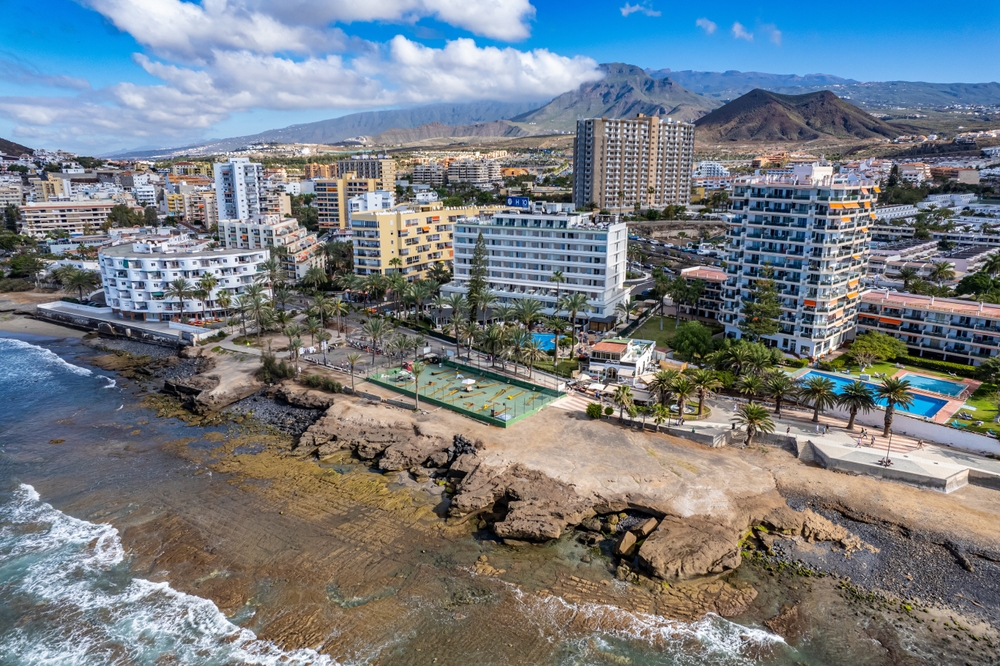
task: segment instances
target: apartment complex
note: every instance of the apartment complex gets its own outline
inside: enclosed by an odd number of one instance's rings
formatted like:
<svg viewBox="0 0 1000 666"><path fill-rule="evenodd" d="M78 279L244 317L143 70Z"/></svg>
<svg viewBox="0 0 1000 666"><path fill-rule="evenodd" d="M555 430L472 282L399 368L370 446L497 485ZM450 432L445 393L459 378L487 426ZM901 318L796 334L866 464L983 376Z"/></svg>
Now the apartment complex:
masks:
<svg viewBox="0 0 1000 666"><path fill-rule="evenodd" d="M740 179L733 189L728 227L728 279L723 294L724 303L722 317L728 337L741 337L738 325L741 319L742 301L750 297L753 285L767 267L778 285L782 308L779 333L764 340L788 353L817 357L838 347L854 329L859 301L859 283L866 271L871 234L868 226L875 217L873 207L877 188L873 182L856 177L835 175L832 166L795 165L791 175L771 176L759 175Z"/></svg>
<svg viewBox="0 0 1000 666"><path fill-rule="evenodd" d="M248 158L236 157L225 163L214 164L215 187L219 219L248 219L253 216L262 214L261 201L263 190L263 166L258 163L251 163Z"/></svg>
<svg viewBox="0 0 1000 666"><path fill-rule="evenodd" d="M304 166L304 179L308 180L322 178L335 178L339 173L338 168L336 164L325 164L311 163Z"/></svg>
<svg viewBox="0 0 1000 666"><path fill-rule="evenodd" d="M427 205L405 204L386 210L372 210L352 214L351 225L353 239L355 272L360 275L383 274L398 271L410 281L426 277L426 272L437 263L451 264L453 257L453 240L455 223L478 216L481 212L477 207L446 208L439 201ZM402 265L396 268L389 263L398 258Z"/></svg>
<svg viewBox="0 0 1000 666"><path fill-rule="evenodd" d="M282 190L276 189L265 189L261 194L261 215L276 215L280 217L291 216L291 202L290 195Z"/></svg>
<svg viewBox="0 0 1000 666"><path fill-rule="evenodd" d="M629 299L629 291L625 286L627 233L625 224L596 222L589 214L558 214L532 213L517 209L507 209L490 216L469 217L456 222L454 280L442 289L443 293L467 293L474 247L481 232L486 244L488 259L487 280L489 289L497 298L498 303L511 303L528 298L540 300L548 314L556 314L556 285L549 280L555 270L562 271L566 281L558 286L561 296L576 292L587 296L590 312L578 315L595 323L614 321L616 305Z"/></svg>
<svg viewBox="0 0 1000 666"><path fill-rule="evenodd" d="M348 214L349 210L348 201L353 198L367 193L379 190L378 179L374 178L360 177L351 171L336 178L315 180L315 196L312 205L317 208L319 228L323 230L342 230L348 228Z"/></svg>
<svg viewBox="0 0 1000 666"><path fill-rule="evenodd" d="M97 233L107 221L110 211L117 204L112 201L88 200L24 204L21 208L21 226L20 233L37 238L44 238L50 233L57 235L83 235Z"/></svg>
<svg viewBox="0 0 1000 666"><path fill-rule="evenodd" d="M573 201L578 207L592 204L607 210L633 210L636 205L645 208L689 203L693 161L694 125L640 114L630 119L592 119L578 120L574 150Z"/></svg>
<svg viewBox="0 0 1000 666"><path fill-rule="evenodd" d="M168 321L180 318L182 307L180 299L169 295L170 283L177 279L185 279L193 287L206 273L215 276L218 282L204 300L192 297L183 300L183 311L186 316L197 318L225 318L228 314L217 301L220 292L227 292L233 300L253 283L262 263L268 259L269 250L207 250L207 243L190 241L183 237L157 237L134 243L103 248L98 253L101 277L107 305L121 317L142 321Z"/></svg>
<svg viewBox="0 0 1000 666"><path fill-rule="evenodd" d="M385 158L366 156L339 161L337 166L339 174L353 173L359 178L378 180L378 189L395 192L396 170L395 160Z"/></svg>
<svg viewBox="0 0 1000 666"><path fill-rule="evenodd" d="M696 303L687 303L679 305L682 314L704 320L717 320L723 309L723 292L728 276L723 269L712 266L694 266L680 270L680 276L690 285L700 281L703 287L702 295Z"/></svg>
<svg viewBox="0 0 1000 666"><path fill-rule="evenodd" d="M15 184L0 183L0 208L4 208L9 205L21 206L23 197L21 185Z"/></svg>
<svg viewBox="0 0 1000 666"><path fill-rule="evenodd" d="M418 164L413 167L413 174L412 179L414 183L428 184L434 187L440 187L446 184L447 180L447 168L442 163L436 162L432 162L424 164Z"/></svg>
<svg viewBox="0 0 1000 666"><path fill-rule="evenodd" d="M903 341L907 346L911 355L976 366L988 358L1000 355L1000 305L955 299L873 290L862 294L858 317L858 333L876 331L889 334Z"/></svg>
<svg viewBox="0 0 1000 666"><path fill-rule="evenodd" d="M447 180L449 184L460 183L468 183L480 187L486 187L502 181L500 165L496 160L455 160L448 164L447 171Z"/></svg>
<svg viewBox="0 0 1000 666"><path fill-rule="evenodd" d="M183 215L187 222L201 225L208 230L218 219L218 214L215 191L205 190L182 195Z"/></svg>
<svg viewBox="0 0 1000 666"><path fill-rule="evenodd" d="M285 218L275 215L262 215L250 220L220 220L219 225L219 236L228 249L254 250L275 247L285 248L286 252L274 254L280 258L286 275L293 281L298 281L304 278L307 271L314 267L325 269L326 260L322 244L318 242L316 234L308 232L295 218Z"/></svg>

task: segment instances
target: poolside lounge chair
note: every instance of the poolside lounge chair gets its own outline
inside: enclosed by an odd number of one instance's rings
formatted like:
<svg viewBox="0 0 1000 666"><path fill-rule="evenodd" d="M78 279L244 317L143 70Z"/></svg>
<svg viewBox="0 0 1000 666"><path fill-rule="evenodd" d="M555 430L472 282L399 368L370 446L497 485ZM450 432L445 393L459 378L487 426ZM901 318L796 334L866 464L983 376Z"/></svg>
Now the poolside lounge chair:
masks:
<svg viewBox="0 0 1000 666"><path fill-rule="evenodd" d="M985 423L984 422L980 420L981 421L976 421L972 423L972 426L977 427L981 426Z"/></svg>

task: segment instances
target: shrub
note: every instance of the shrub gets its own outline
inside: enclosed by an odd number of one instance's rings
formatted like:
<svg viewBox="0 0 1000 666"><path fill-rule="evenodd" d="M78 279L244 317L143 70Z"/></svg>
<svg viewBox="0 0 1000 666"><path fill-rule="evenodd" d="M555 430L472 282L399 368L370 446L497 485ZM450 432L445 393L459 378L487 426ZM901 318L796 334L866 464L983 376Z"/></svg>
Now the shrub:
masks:
<svg viewBox="0 0 1000 666"><path fill-rule="evenodd" d="M29 291L35 287L32 282L18 278L8 278L0 280L0 292L18 292Z"/></svg>
<svg viewBox="0 0 1000 666"><path fill-rule="evenodd" d="M900 361L909 365L945 373L950 372L963 377L975 378L977 373L977 368L972 366L918 357L906 356L898 358Z"/></svg>
<svg viewBox="0 0 1000 666"><path fill-rule="evenodd" d="M614 411L613 407L609 405L604 408L604 414L608 416L609 416L613 415Z"/></svg>
<svg viewBox="0 0 1000 666"><path fill-rule="evenodd" d="M825 371L835 371L839 368L832 362L820 361L817 364L817 369Z"/></svg>
<svg viewBox="0 0 1000 666"><path fill-rule="evenodd" d="M589 403L586 408L586 413L590 418L595 419L599 419L602 414L602 409L600 404L596 403Z"/></svg>
<svg viewBox="0 0 1000 666"><path fill-rule="evenodd" d="M783 362L785 366L793 368L803 368L807 366L809 361L806 359L787 359Z"/></svg>
<svg viewBox="0 0 1000 666"><path fill-rule="evenodd" d="M283 360L278 361L273 354L264 354L262 358L262 364L256 374L257 378L266 383L272 383L279 380L293 378L296 373L294 366Z"/></svg>
<svg viewBox="0 0 1000 666"><path fill-rule="evenodd" d="M338 382L328 377L317 374L311 374L305 376L300 379L301 383L310 388L317 389L332 393L338 393L342 392L342 385Z"/></svg>

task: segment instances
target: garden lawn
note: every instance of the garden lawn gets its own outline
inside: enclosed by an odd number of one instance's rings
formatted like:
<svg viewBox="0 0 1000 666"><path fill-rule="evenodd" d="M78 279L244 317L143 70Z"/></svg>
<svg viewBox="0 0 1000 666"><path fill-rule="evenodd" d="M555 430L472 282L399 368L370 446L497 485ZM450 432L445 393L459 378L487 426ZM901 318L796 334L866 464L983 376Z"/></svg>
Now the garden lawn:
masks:
<svg viewBox="0 0 1000 666"><path fill-rule="evenodd" d="M543 371L565 377L571 377L571 373L579 368L579 360L575 358L570 359L564 358L560 358L557 367L553 367L553 360L550 356L535 363L534 368Z"/></svg>
<svg viewBox="0 0 1000 666"><path fill-rule="evenodd" d="M669 347L669 340L673 336L675 329L675 317L671 316L663 316L663 331L660 330L660 319L659 315L654 315L647 320L644 324L631 333L630 338L635 339L650 340L655 341L657 347Z"/></svg>
<svg viewBox="0 0 1000 666"><path fill-rule="evenodd" d="M951 419L966 426L964 429L989 435L994 431L1000 434L1000 424L993 422L998 413L996 402L990 396L998 390L994 384L985 383L964 403L976 408L975 411L966 409L975 418L971 420L960 419L956 416ZM984 421L982 426L975 427L971 425L974 421Z"/></svg>
<svg viewBox="0 0 1000 666"><path fill-rule="evenodd" d="M952 381L961 381L962 377L957 377L949 375L945 373L909 365L905 363L901 363L905 371ZM865 368L865 374L869 374L874 377L877 374L883 373L890 377L900 369L896 367L896 362L879 362ZM848 363L845 355L833 360L832 365L839 370L848 366L855 377L859 375L857 363Z"/></svg>

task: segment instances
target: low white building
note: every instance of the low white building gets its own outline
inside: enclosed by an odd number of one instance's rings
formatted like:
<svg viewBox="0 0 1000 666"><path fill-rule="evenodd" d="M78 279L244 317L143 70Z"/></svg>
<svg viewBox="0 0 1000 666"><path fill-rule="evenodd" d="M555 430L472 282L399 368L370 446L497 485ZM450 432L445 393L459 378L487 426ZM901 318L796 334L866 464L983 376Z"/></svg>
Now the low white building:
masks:
<svg viewBox="0 0 1000 666"><path fill-rule="evenodd" d="M392 209L395 204L395 194L381 189L373 192L367 192L353 197L348 200L348 216L350 220L350 214Z"/></svg>
<svg viewBox="0 0 1000 666"><path fill-rule="evenodd" d="M443 293L467 293L474 248L481 232L486 243L488 262L487 279L488 287L499 303L513 303L522 299L536 299L542 303L547 314L556 314L556 284L549 280L554 271L561 271L565 279L558 289L561 296L576 292L586 295L590 311L577 315L595 323L615 323L615 306L629 298L629 290L625 287L627 232L626 223L598 223L588 214L558 214L532 213L521 210L504 210L491 217L470 217L456 221L454 239L454 279L442 288Z"/></svg>
<svg viewBox="0 0 1000 666"><path fill-rule="evenodd" d="M168 321L180 318L182 305L179 299L169 295L170 284L177 279L185 279L193 291L202 277L209 274L215 276L218 282L205 299L199 299L193 295L183 301L183 314L196 318L224 318L228 314L218 302L219 295L226 291L233 302L253 283L262 263L268 259L270 250L209 250L207 242L191 241L182 236L150 238L140 242L103 248L98 254L103 288L107 305L123 318L141 321Z"/></svg>
<svg viewBox="0 0 1000 666"><path fill-rule="evenodd" d="M901 219L909 217L913 217L919 213L918 207L912 205L889 205L875 208L875 213L878 220L886 220Z"/></svg>
<svg viewBox="0 0 1000 666"><path fill-rule="evenodd" d="M590 353L588 373L603 383L619 383L637 386L640 377L657 369L654 356L655 342L648 340L637 340L625 338L610 338L595 344Z"/></svg>

